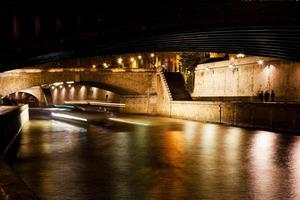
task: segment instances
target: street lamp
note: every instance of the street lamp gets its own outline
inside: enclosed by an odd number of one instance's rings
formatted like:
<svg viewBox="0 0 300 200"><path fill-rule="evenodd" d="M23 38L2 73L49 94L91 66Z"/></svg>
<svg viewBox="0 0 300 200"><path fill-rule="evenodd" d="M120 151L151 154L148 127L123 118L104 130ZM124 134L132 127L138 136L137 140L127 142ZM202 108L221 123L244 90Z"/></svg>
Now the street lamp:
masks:
<svg viewBox="0 0 300 200"><path fill-rule="evenodd" d="M104 68L108 68L108 64L104 62L103 65Z"/></svg>
<svg viewBox="0 0 300 200"><path fill-rule="evenodd" d="M120 64L123 68L124 66L123 59L121 57L119 58L118 59L118 64Z"/></svg>
<svg viewBox="0 0 300 200"><path fill-rule="evenodd" d="M152 59L151 58L151 63L153 66L153 68L157 67L155 65L155 57L154 59L155 55L154 53L151 53L150 56Z"/></svg>

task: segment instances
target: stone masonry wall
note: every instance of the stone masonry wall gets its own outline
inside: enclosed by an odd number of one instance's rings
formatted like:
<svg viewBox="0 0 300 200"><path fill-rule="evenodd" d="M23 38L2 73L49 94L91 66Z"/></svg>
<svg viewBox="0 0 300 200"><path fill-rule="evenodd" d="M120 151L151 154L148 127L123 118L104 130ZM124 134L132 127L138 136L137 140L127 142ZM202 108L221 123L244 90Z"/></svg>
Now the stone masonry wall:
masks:
<svg viewBox="0 0 300 200"><path fill-rule="evenodd" d="M45 70L36 68L37 69L23 69L10 71L0 74L0 95L4 96L9 94L35 86L39 86L45 84L51 84L56 82L79 81L93 82L102 84L105 86L113 88L117 88L118 90L126 92L130 94L147 94L148 90L152 87L152 79L156 72L149 70L126 70L122 69L100 70L95 69L79 68L71 68L65 69L61 68L49 69Z"/></svg>
<svg viewBox="0 0 300 200"><path fill-rule="evenodd" d="M299 134L300 126L300 105L296 103L295 104L277 103L252 103L230 102L225 103L223 102L208 102L200 101L196 102L186 101L173 101L171 105L171 117L194 120L206 122L220 123L229 125L262 129L284 131L290 131Z"/></svg>
<svg viewBox="0 0 300 200"><path fill-rule="evenodd" d="M225 61L198 65L195 74L195 86L192 94L193 98L198 97L256 97L259 91L274 90L277 101L295 101L300 102L300 62L296 62L271 58L245 57L246 58L237 59L233 61ZM263 64L258 64L259 59L265 60ZM235 68L228 68L231 63Z"/></svg>

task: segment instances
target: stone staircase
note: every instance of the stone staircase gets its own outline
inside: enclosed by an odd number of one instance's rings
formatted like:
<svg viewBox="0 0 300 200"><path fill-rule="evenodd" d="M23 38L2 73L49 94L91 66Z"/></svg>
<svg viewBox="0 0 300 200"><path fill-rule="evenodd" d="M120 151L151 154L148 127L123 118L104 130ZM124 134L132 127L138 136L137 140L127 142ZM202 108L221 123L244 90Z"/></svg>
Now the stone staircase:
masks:
<svg viewBox="0 0 300 200"><path fill-rule="evenodd" d="M191 101L192 99L189 93L186 89L185 86L185 82L183 77L181 73L175 72L164 72L163 75L164 75L164 79L162 79L166 81L166 84L172 100L178 101L182 100L183 101Z"/></svg>

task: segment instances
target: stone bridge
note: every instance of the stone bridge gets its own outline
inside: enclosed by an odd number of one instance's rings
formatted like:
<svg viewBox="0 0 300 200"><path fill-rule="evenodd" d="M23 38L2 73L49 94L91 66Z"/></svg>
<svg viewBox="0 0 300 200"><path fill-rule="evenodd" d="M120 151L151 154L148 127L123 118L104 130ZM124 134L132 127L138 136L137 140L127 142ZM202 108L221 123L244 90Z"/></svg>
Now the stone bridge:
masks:
<svg viewBox="0 0 300 200"><path fill-rule="evenodd" d="M154 79L156 72L155 70L137 69L110 69L104 70L89 68L49 68L45 69L41 68L27 68L25 69L21 69L9 71L0 74L0 95L4 96L36 86L48 85L52 83L73 81L85 85L96 87L110 91L120 95L145 95L150 93L153 91Z"/></svg>

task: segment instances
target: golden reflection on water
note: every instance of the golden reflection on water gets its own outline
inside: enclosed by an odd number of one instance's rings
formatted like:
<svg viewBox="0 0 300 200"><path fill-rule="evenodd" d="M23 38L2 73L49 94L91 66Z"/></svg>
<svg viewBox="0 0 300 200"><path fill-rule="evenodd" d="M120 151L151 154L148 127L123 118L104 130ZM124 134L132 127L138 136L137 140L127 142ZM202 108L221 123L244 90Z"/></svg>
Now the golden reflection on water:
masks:
<svg viewBox="0 0 300 200"><path fill-rule="evenodd" d="M80 139L81 139L78 133L86 133L86 129L72 125L63 122L52 120L48 121L42 120L32 120L27 123L23 129L22 134L22 144L28 144L34 142L36 142L35 148L31 148L30 145L22 145L22 154L26 155L39 154L47 154L60 152L65 151L72 149L76 145L77 145ZM32 137L32 134L36 135L36 137Z"/></svg>
<svg viewBox="0 0 300 200"><path fill-rule="evenodd" d="M177 198L179 199L183 199L185 190L184 189L185 175L183 170L185 166L184 158L186 152L184 139L182 131L172 130L168 130L163 133L161 140L162 146L160 154L161 157L160 162L161 167L155 170L154 176L157 181L151 189L150 194L150 199L160 199L164 198L171 199ZM171 189L173 192L166 195L166 191L168 191Z"/></svg>
<svg viewBox="0 0 300 200"><path fill-rule="evenodd" d="M130 189L128 183L129 177L125 177L124 174L129 174L130 168L130 155L129 144L130 140L128 132L117 132L116 135L116 139L113 144L111 152L112 154L112 166L113 174L118 174L118 176L112 176L113 187L113 191L115 191L115 194L113 194L114 198L118 199L123 196L130 196Z"/></svg>
<svg viewBox="0 0 300 200"><path fill-rule="evenodd" d="M251 185L253 189L253 194L254 198L261 199L274 199L278 192L280 183L281 182L278 176L280 174L279 170L275 164L276 154L276 147L278 136L276 134L264 131L257 131L252 139L252 143L250 152L251 156Z"/></svg>
<svg viewBox="0 0 300 200"><path fill-rule="evenodd" d="M242 136L242 133L240 129L236 128L230 128L227 132L224 139L226 141L224 141L226 146L225 147L225 152L224 152L226 160L231 163L238 161L240 154L240 148Z"/></svg>
<svg viewBox="0 0 300 200"><path fill-rule="evenodd" d="M25 126L23 132L21 155L22 159L38 156L41 161L44 156L48 156L49 161L37 167L34 173L39 172L40 179L39 186L44 191L56 191L65 184L75 187L84 187L93 191L93 186L88 185L90 179L96 181L91 183L102 188L103 181L106 185L108 196L114 199L203 199L258 199L267 200L291 199L300 200L300 137L286 136L265 131L253 131L240 128L193 122L189 121L184 121L162 125L157 118L146 118L151 126L130 125L122 126L118 130L106 129L105 134L101 132L104 128L95 127L90 130L86 130L66 123L55 121L32 121ZM99 172L90 178L89 170ZM88 137L91 141L80 143L84 137ZM88 132L87 136L78 133L83 131ZM80 190L76 194L80 195L86 191ZM67 174L60 183L61 178L62 174ZM75 185L87 180L83 185ZM74 155L75 152L84 155ZM29 167L36 167L34 163ZM85 159L87 153L89 157ZM101 176L105 176L104 181ZM132 117L133 120L138 117Z"/></svg>
<svg viewBox="0 0 300 200"><path fill-rule="evenodd" d="M292 190L293 196L293 200L299 200L300 198L300 140L298 137L298 139L293 145L291 153L292 154L291 157L292 162L291 163L291 167L292 185L293 185Z"/></svg>

